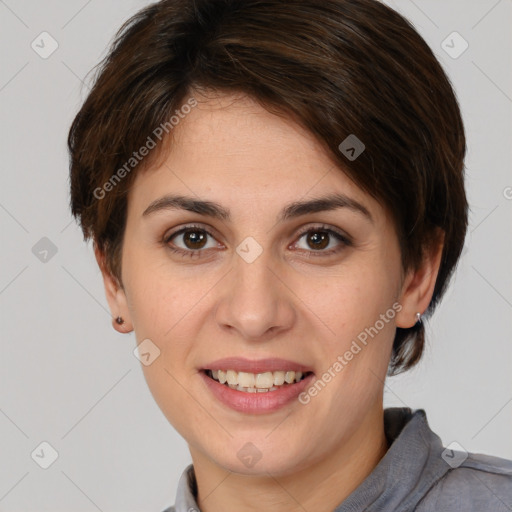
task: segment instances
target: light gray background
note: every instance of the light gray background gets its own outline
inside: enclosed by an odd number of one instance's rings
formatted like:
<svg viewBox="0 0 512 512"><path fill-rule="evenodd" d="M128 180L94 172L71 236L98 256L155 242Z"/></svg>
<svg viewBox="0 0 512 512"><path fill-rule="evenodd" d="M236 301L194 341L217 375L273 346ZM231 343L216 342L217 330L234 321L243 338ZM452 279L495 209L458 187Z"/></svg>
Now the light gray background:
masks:
<svg viewBox="0 0 512 512"><path fill-rule="evenodd" d="M2 234L0 277L1 338L0 433L0 511L160 511L174 502L177 479L190 460L186 444L174 431L155 404L145 382L139 362L133 355L134 335L121 336L112 329L100 277L90 246L85 245L68 211L68 190L66 140L68 128L88 89L81 82L104 53L109 42L121 23L147 2L134 0L50 1L0 0L0 31L2 58L0 73L1 162L0 219ZM430 424L446 444L456 441L467 450L512 458L512 349L510 344L512 325L512 241L511 109L511 0L393 1L388 3L411 20L436 53L454 84L463 112L468 135L467 186L471 205L470 231L456 277L428 329L428 349L418 369L386 382L386 404L426 409ZM51 444L59 454L56 462L45 471L30 456L43 440ZM42 59L30 46L43 30L49 32L60 46L48 59ZM455 30L469 43L469 48L455 60L444 51L440 43ZM48 237L59 250L44 263L31 250L42 237Z"/></svg>

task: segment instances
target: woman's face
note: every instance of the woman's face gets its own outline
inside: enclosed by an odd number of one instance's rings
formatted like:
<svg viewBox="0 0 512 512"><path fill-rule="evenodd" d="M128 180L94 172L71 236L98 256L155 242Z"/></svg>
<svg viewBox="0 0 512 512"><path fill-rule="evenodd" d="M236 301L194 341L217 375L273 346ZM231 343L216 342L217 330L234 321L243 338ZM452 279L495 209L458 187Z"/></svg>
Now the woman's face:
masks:
<svg viewBox="0 0 512 512"><path fill-rule="evenodd" d="M144 341L144 376L161 410L188 443L193 454L226 469L247 474L288 474L333 454L372 428L381 419L383 386L396 326L408 327L414 324L414 307L402 281L399 246L392 221L380 205L351 182L329 158L313 137L290 121L271 114L247 97L222 96L201 101L173 130L175 142L163 165L139 174L130 191L122 257L122 278L124 289L111 294L110 301L114 316L121 314L134 329L138 344ZM246 388L240 391L212 379L207 370L236 370L224 376ZM294 384L282 383L283 379L293 380L293 370L301 370L306 379ZM307 392L317 380L317 391ZM264 391L248 390L255 384ZM321 199L337 199L332 203L317 201Z"/></svg>

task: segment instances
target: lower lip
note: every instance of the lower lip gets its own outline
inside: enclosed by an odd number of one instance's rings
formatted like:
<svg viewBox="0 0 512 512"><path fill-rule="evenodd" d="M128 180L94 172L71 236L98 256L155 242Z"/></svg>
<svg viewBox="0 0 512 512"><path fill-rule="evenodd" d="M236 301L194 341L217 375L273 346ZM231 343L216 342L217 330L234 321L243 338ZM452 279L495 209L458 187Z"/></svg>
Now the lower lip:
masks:
<svg viewBox="0 0 512 512"><path fill-rule="evenodd" d="M230 408L240 412L255 414L261 414L275 411L285 406L297 398L309 385L314 377L313 372L297 383L285 385L274 391L249 393L233 389L209 377L204 371L199 371L200 374L208 388L219 401Z"/></svg>

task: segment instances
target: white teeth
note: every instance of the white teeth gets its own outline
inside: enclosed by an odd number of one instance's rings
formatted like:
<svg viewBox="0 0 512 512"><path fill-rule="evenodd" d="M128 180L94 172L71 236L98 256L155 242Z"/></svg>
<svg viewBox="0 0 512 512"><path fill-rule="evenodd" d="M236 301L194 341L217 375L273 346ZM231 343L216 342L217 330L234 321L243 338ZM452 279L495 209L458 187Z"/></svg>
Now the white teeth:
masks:
<svg viewBox="0 0 512 512"><path fill-rule="evenodd" d="M285 372L281 371L276 371L278 372L274 372L274 385L277 386L283 385L285 380Z"/></svg>
<svg viewBox="0 0 512 512"><path fill-rule="evenodd" d="M294 382L295 378L295 372L293 371L287 371L285 375L285 381L290 384L290 383Z"/></svg>
<svg viewBox="0 0 512 512"><path fill-rule="evenodd" d="M212 370L209 375L222 384L227 384L230 388L252 393L257 392L264 392L273 391L278 389L285 384L291 384L295 382L299 382L302 378L304 374L299 371L283 371L265 372L256 374L247 372L237 372L233 370Z"/></svg>
<svg viewBox="0 0 512 512"><path fill-rule="evenodd" d="M255 383L255 387L261 389L268 389L273 386L274 380L274 378L272 372L266 372L264 373L260 373L256 375Z"/></svg>
<svg viewBox="0 0 512 512"><path fill-rule="evenodd" d="M226 375L227 381L229 385L234 385L238 384L238 377L237 372L236 372L232 370L228 370L226 373Z"/></svg>
<svg viewBox="0 0 512 512"><path fill-rule="evenodd" d="M255 375L251 373L242 372L238 372L238 384L243 387L254 387L255 383Z"/></svg>

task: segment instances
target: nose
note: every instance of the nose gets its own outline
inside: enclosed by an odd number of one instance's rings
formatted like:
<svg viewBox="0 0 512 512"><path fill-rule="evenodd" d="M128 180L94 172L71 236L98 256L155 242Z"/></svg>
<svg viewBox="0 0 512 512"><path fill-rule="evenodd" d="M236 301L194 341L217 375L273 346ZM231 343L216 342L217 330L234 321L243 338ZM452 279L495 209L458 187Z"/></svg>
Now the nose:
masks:
<svg viewBox="0 0 512 512"><path fill-rule="evenodd" d="M217 324L224 330L236 331L243 339L264 341L290 329L295 321L296 311L293 302L293 293L285 283L283 277L279 275L279 271L266 256L266 250L254 261L249 263L237 255L234 258L234 266L222 282L221 293L215 312Z"/></svg>

